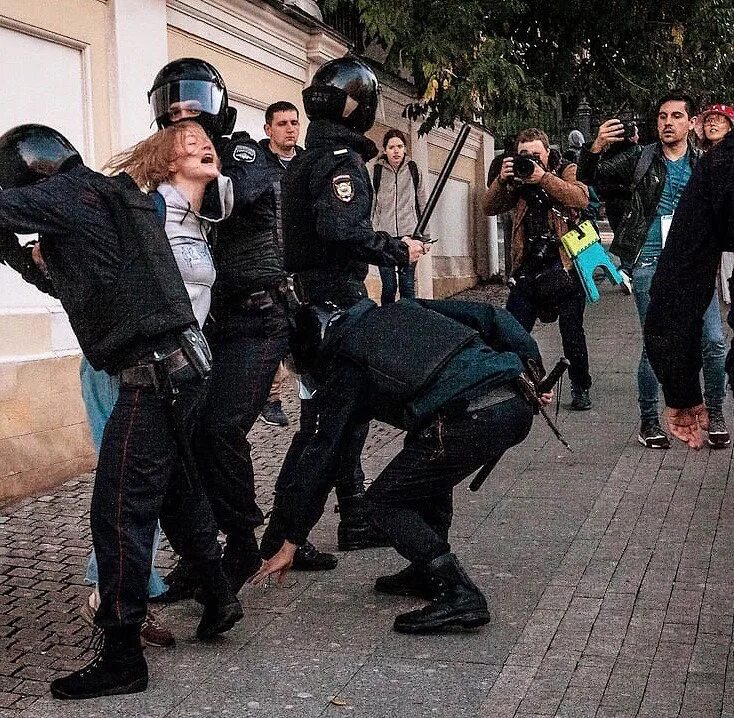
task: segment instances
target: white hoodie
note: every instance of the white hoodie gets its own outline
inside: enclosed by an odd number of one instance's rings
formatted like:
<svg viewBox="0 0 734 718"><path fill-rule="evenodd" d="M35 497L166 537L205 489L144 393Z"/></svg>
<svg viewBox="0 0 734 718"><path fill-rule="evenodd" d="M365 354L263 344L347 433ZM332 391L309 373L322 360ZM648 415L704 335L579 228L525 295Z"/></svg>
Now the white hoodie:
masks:
<svg viewBox="0 0 734 718"><path fill-rule="evenodd" d="M216 277L216 273L208 242L208 237L211 224L219 222L229 216L233 207L233 193L232 182L230 178L220 175L217 180L220 203L219 212L205 217L193 210L189 202L176 187L168 183L164 183L158 186L157 190L164 198L166 205L165 231L192 304L192 309L200 327L204 325L211 303L211 290Z"/></svg>

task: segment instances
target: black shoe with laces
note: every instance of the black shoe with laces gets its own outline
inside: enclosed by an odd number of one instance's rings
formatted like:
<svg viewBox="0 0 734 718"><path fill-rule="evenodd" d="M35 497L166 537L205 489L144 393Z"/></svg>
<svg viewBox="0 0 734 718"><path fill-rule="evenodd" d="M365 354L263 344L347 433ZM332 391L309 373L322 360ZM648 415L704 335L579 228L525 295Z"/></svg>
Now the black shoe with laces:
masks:
<svg viewBox="0 0 734 718"><path fill-rule="evenodd" d="M96 627L93 641L95 656L86 666L64 677L52 681L50 688L52 694L55 698L72 700L133 693L145 691L148 684L148 671L140 640L140 626L124 626L101 630Z"/></svg>
<svg viewBox="0 0 734 718"><path fill-rule="evenodd" d="M200 584L200 579L196 576L191 568L183 559L179 559L178 563L163 579L168 586L168 590L149 601L153 603L163 603L168 604L193 598L196 591Z"/></svg>
<svg viewBox="0 0 734 718"><path fill-rule="evenodd" d="M220 581L215 585L202 584L201 597L204 608L202 617L196 631L197 638L204 641L211 640L220 634L230 630L233 626L243 618L244 614L240 603L236 595L229 586L225 579Z"/></svg>
<svg viewBox="0 0 734 718"><path fill-rule="evenodd" d="M572 399L570 407L575 411L583 411L592 409L592 405L588 389L579 389L573 386L572 391Z"/></svg>
<svg viewBox="0 0 734 718"><path fill-rule="evenodd" d="M335 569L338 563L337 557L330 553L321 552L312 544L308 540L296 549L293 562L292 569L298 571L323 571Z"/></svg>
<svg viewBox="0 0 734 718"><path fill-rule="evenodd" d="M469 577L454 554L448 553L433 560L426 568L428 573L441 587L440 592L434 597L429 605L397 616L394 622L394 631L413 634L437 632L447 629L459 628L468 629L476 628L489 622L490 616L485 597Z"/></svg>
<svg viewBox="0 0 734 718"><path fill-rule="evenodd" d="M658 449L670 449L670 442L668 436L657 421L642 422L638 438L638 442L647 448Z"/></svg>
<svg viewBox="0 0 734 718"><path fill-rule="evenodd" d="M715 449L724 448L730 445L730 436L722 410L709 410L708 444Z"/></svg>
<svg viewBox="0 0 734 718"><path fill-rule="evenodd" d="M267 402L263 407L260 414L260 419L266 424L274 426L280 426L284 427L289 425L289 420L283 411L281 401L273 401L271 402Z"/></svg>

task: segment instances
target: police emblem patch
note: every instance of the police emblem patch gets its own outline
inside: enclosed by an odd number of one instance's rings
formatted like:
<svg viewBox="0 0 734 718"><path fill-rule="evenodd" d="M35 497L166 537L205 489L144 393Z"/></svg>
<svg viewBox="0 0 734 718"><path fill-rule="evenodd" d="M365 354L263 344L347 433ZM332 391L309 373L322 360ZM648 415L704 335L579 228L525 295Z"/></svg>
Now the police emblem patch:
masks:
<svg viewBox="0 0 734 718"><path fill-rule="evenodd" d="M237 145L233 151L233 156L234 160L239 161L247 162L249 163L254 161L257 153L253 147L246 145Z"/></svg>
<svg viewBox="0 0 734 718"><path fill-rule="evenodd" d="M340 175L332 178L332 185L335 196L340 200L347 203L353 200L355 192L353 182L350 175Z"/></svg>

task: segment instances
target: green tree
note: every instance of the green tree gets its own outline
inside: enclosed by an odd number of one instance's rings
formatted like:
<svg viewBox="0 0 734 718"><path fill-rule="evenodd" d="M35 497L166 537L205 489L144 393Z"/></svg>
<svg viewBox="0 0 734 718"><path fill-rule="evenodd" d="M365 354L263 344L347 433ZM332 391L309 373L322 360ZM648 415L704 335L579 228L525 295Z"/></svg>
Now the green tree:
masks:
<svg viewBox="0 0 734 718"><path fill-rule="evenodd" d="M407 112L424 118L422 130L449 125L456 119L478 119L497 133L561 106L568 116L583 96L601 113L645 113L658 95L674 87L684 87L704 101L734 99L734 0L644 0L610 0L602 4L571 0L561 3L544 0L455 0L401 0L322 0L323 9L357 12L365 31L367 44L374 42L383 46L386 70L409 72L419 95Z"/></svg>

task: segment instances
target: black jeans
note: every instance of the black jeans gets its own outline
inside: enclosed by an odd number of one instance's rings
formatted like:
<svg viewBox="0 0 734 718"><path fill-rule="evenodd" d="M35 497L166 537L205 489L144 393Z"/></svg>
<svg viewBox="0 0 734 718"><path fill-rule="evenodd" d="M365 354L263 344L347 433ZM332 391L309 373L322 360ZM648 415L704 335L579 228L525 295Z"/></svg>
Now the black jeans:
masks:
<svg viewBox="0 0 734 718"><path fill-rule="evenodd" d="M269 558L277 552L285 539L283 516L277 508L277 497L289 486L296 477L296 466L318 428L318 399L301 400L301 408L299 429L294 436L283 463L275 484L276 505L261 541L261 550L264 557ZM369 423L360 423L355 425L345 441L328 482L327 491L335 487L338 499L347 498L363 494L365 477L361 464L361 454L369 432Z"/></svg>
<svg viewBox="0 0 734 718"><path fill-rule="evenodd" d="M423 566L449 551L448 535L453 513L452 491L454 487L484 464L497 461L507 449L523 441L529 433L533 418L533 411L527 402L519 396L473 413L463 413L456 416L440 416L424 430L407 436L403 448L375 480L366 492L372 521L390 540L397 551L412 563Z"/></svg>
<svg viewBox="0 0 734 718"><path fill-rule="evenodd" d="M568 373L573 386L579 389L589 389L592 381L589 371L589 360L583 321L586 302L585 294L574 269L571 274L577 289L573 295L560 302L558 322L564 354L570 362ZM514 286L511 290L505 307L518 321L527 332L531 332L538 318L538 309L533 300L520 287Z"/></svg>
<svg viewBox="0 0 734 718"><path fill-rule="evenodd" d="M239 310L220 320L208 335L213 355L213 369L209 381L209 389L196 442L196 451L203 484L220 530L228 536L228 542L252 534L253 529L263 523L263 515L256 502L254 475L247 436L267 399L276 370L288 351L288 326L284 306L278 303L263 311L254 308Z"/></svg>
<svg viewBox="0 0 734 718"><path fill-rule="evenodd" d="M220 550L213 516L200 487L179 483L179 452L166 399L153 388L133 389L123 386L104 432L95 480L90 516L93 542L99 566L99 587L101 603L94 621L101 627L140 625L145 618L154 531L159 518L173 546L205 580L220 568ZM177 410L186 433L190 434L204 394L204 382L192 382L181 387L177 400ZM177 479L170 482L175 471Z"/></svg>

